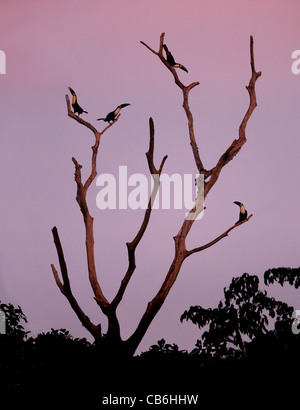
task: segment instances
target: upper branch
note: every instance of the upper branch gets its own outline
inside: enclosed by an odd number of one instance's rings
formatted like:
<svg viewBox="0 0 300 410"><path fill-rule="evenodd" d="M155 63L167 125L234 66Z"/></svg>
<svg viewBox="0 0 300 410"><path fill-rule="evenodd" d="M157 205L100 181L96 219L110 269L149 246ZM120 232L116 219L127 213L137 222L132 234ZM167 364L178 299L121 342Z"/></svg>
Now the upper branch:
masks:
<svg viewBox="0 0 300 410"><path fill-rule="evenodd" d="M174 77L175 82L181 89L185 87L181 81L180 81L176 71L167 61L164 57L163 54L163 46L165 33L162 33L160 37L159 51L157 52L150 47L145 43L142 41L139 42L144 45L147 48L153 53L158 56L164 65L170 70Z"/></svg>
<svg viewBox="0 0 300 410"><path fill-rule="evenodd" d="M90 129L95 135L98 133L97 129L94 127L88 122L84 120L79 116L77 115L72 111L70 102L69 97L70 96L66 95L66 99L68 114L68 116L72 118L83 125Z"/></svg>
<svg viewBox="0 0 300 410"><path fill-rule="evenodd" d="M159 175L160 177L165 162L168 157L169 156L165 155L162 160L159 168L157 169L154 164L154 125L153 120L151 117L149 120L150 135L149 142L149 148L145 155L146 155L148 163L149 170L154 180L154 185L153 190L151 194L145 214L143 222L139 231L134 239L129 245L135 249L142 237L147 227L149 221L153 203L155 199L159 185Z"/></svg>
<svg viewBox="0 0 300 410"><path fill-rule="evenodd" d="M183 96L183 107L185 111L188 121L188 126L190 139L190 143L192 150L196 166L199 172L204 174L206 178L211 174L205 170L203 163L200 157L199 150L196 141L194 131L193 117L189 107L188 99L189 93L195 86L199 85L199 82L194 82L186 86L180 81L177 72L168 62L163 55L163 45L165 33L161 33L160 40L159 51L157 52L150 47L145 43L141 41L141 43L153 53L159 57L162 62L171 72L174 78L176 85L182 90Z"/></svg>
<svg viewBox="0 0 300 410"><path fill-rule="evenodd" d="M108 125L100 132L88 122L84 120L72 111L70 101L68 95L66 95L66 100L67 106L68 116L72 118L89 129L94 133L95 139L95 143L92 147L92 155L91 172L89 176L84 184L82 184L82 188L85 194L93 181L97 174L96 163L97 155L101 137L105 132L108 129L117 121L120 116L120 113L115 119L115 120ZM74 163L74 159L72 158L72 159Z"/></svg>
<svg viewBox="0 0 300 410"><path fill-rule="evenodd" d="M239 138L233 141L229 148L225 151L219 159L215 167L210 170L211 176L208 182L206 183L204 195L206 196L212 187L216 182L223 167L234 158L246 142L246 127L250 117L252 113L257 105L255 87L256 80L261 76L261 72L256 72L255 67L253 45L253 38L254 37L250 36L250 54L251 76L248 86L246 88L249 94L250 101L249 106L243 118L239 128Z"/></svg>
<svg viewBox="0 0 300 410"><path fill-rule="evenodd" d="M164 164L168 156L166 154L164 157L158 170L155 166L154 163L154 133L155 135L153 119L151 117L149 120L150 137L149 138L149 148L145 155L146 155L148 163L149 170L152 175L160 175Z"/></svg>

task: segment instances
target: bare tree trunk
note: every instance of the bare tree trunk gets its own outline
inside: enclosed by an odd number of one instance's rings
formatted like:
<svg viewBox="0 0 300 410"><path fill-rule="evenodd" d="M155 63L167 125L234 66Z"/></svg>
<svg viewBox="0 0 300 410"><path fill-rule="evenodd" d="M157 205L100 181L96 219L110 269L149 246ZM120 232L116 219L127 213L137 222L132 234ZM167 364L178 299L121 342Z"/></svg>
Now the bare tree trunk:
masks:
<svg viewBox="0 0 300 410"><path fill-rule="evenodd" d="M91 174L83 185L80 166L76 159L72 158L75 168L75 181L77 185L77 194L76 198L83 216L86 238L86 249L89 280L94 293L94 298L108 321L108 330L104 338L101 332L101 327L92 323L88 317L84 314L72 293L69 280L67 268L56 226L52 230L58 256L63 282L60 279L55 267L51 265L55 280L60 290L64 294L83 325L94 337L98 344L113 355L132 356L143 338L152 321L159 311L177 278L184 260L191 255L199 252L212 246L228 235L232 230L251 219L252 213L247 219L230 227L216 238L205 244L187 251L185 242L196 218L185 218L177 234L174 238L174 256L169 269L159 290L152 300L148 303L145 311L136 329L126 341L121 340L119 322L117 317L116 310L122 299L129 283L136 268L135 257L135 251L143 236L149 223L154 199L159 187L159 178L166 160L167 156L162 159L159 169L154 166L154 140L155 136L153 119L149 120L150 135L149 140L149 148L146 154L149 170L154 180L154 185L142 223L134 239L126 243L128 254L128 265L127 269L114 298L109 302L104 295L100 286L95 265L94 246L93 219L89 212L86 200L86 195L89 187L97 175L96 164L101 135L118 120L119 116L101 132L97 131L93 126L72 112L68 96L66 96L68 115L92 131L95 137L95 143L92 149ZM195 138L192 114L190 110L188 98L190 91L200 83L196 82L186 86L180 81L176 71L163 56L164 33L160 36L159 51L155 51L143 42L140 42L153 53L159 57L162 62L172 73L175 83L183 92L183 108L187 116L189 139L197 171L204 176L204 198L217 181L224 166L232 160L246 142L246 136L245 132L248 121L256 105L255 82L261 74L255 70L252 35L250 39L250 53L251 77L247 88L250 99L249 106L239 128L239 136L222 155L215 166L211 170L206 170L203 164ZM197 198L189 215L198 214L202 209Z"/></svg>

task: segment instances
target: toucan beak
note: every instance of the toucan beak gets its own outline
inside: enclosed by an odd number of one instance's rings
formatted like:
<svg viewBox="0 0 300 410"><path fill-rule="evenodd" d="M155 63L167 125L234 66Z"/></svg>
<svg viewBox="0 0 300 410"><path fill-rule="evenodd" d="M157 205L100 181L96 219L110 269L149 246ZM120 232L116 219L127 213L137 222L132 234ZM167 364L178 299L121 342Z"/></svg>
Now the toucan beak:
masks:
<svg viewBox="0 0 300 410"><path fill-rule="evenodd" d="M72 95L76 94L75 93L74 90L70 87L68 87L68 88Z"/></svg>

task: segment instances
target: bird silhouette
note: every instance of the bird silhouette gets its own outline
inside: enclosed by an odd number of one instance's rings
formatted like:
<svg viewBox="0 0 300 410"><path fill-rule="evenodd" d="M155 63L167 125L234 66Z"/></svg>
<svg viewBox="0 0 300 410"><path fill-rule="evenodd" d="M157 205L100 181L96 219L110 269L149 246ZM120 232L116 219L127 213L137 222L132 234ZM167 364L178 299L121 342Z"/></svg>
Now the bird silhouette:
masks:
<svg viewBox="0 0 300 410"><path fill-rule="evenodd" d="M235 201L234 204L238 205L240 208L239 220L234 224L237 224L242 221L244 221L247 217L248 213L244 206L241 202L237 201Z"/></svg>
<svg viewBox="0 0 300 410"><path fill-rule="evenodd" d="M77 100L77 96L74 90L70 87L68 87L69 90L72 95L72 105L74 112L74 113L78 113L78 116L84 112L84 113L88 113L87 111L83 110L81 106L78 104Z"/></svg>
<svg viewBox="0 0 300 410"><path fill-rule="evenodd" d="M119 113L121 109L129 105L131 105L127 103L119 105L114 111L113 111L107 114L105 118L99 118L96 120L102 120L110 123L114 121L116 117Z"/></svg>
<svg viewBox="0 0 300 410"><path fill-rule="evenodd" d="M189 71L181 64L177 63L176 63L174 58L173 56L166 45L167 44L163 44L163 48L165 49L167 57L167 60L170 65L175 68L179 68L187 72Z"/></svg>

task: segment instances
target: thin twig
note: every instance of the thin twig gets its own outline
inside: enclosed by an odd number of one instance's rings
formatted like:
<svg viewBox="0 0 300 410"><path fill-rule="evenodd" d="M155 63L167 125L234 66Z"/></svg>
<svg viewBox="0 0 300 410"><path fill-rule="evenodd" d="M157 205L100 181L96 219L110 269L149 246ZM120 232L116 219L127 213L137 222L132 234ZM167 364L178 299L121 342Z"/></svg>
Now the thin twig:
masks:
<svg viewBox="0 0 300 410"><path fill-rule="evenodd" d="M204 245L195 248L191 250L187 250L187 257L193 254L204 250L212 246L218 242L225 237L228 236L229 232L246 222L254 215L250 213L249 217L242 221L232 226L223 233L213 240Z"/></svg>

